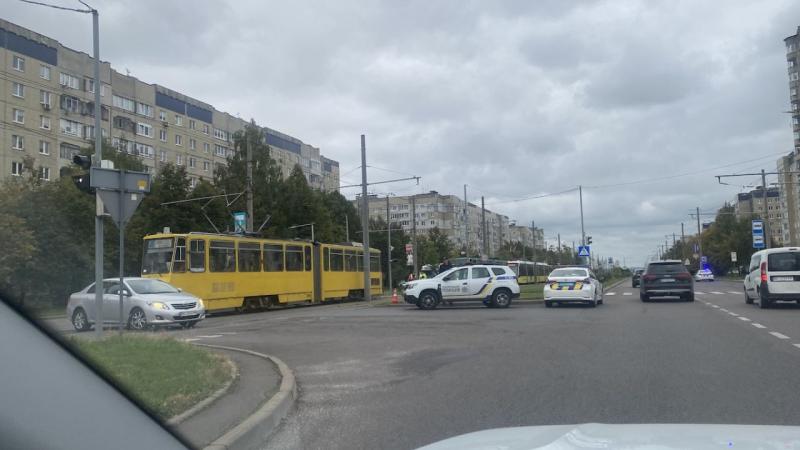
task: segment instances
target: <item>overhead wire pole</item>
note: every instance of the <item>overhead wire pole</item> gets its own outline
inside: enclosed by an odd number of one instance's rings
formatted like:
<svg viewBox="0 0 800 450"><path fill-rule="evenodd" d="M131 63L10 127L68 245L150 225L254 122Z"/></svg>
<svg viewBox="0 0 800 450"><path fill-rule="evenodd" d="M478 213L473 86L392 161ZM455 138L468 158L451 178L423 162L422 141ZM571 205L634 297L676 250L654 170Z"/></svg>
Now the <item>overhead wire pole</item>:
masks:
<svg viewBox="0 0 800 450"><path fill-rule="evenodd" d="M412 265L413 269L414 279L418 279L418 261L417 236L416 203L416 194L411 195L412 209Z"/></svg>
<svg viewBox="0 0 800 450"><path fill-rule="evenodd" d="M387 231L387 277L388 287L391 292L393 287L392 280L392 264L391 253L392 249L391 240L391 232L390 209L390 201L389 196L387 193L386 200Z"/></svg>
<svg viewBox="0 0 800 450"><path fill-rule="evenodd" d="M681 259L685 261L686 258L685 251L686 244L685 239L684 224L685 223L681 222Z"/></svg>
<svg viewBox="0 0 800 450"><path fill-rule="evenodd" d="M698 242L698 248L700 255L701 259L703 255L702 240L701 234L700 219L700 214L699 205L696 209L697 230Z"/></svg>
<svg viewBox="0 0 800 450"><path fill-rule="evenodd" d="M369 208L367 192L367 177L366 154L365 135L361 134L361 159L362 165L361 169L362 175L362 230L364 231L362 234L363 258L363 263L364 271L363 275L364 287L364 300L371 303L370 267L369 260L370 256L369 245L369 222L368 218L369 214Z"/></svg>
<svg viewBox="0 0 800 450"><path fill-rule="evenodd" d="M533 220L531 221L532 237L532 253L531 257L533 262L534 262L534 269L535 271L535 266L536 260L535 256L536 252L536 240L535 221Z"/></svg>
<svg viewBox="0 0 800 450"><path fill-rule="evenodd" d="M468 214L467 191L467 186L465 183L463 187L464 189L464 206L463 210L464 222L464 232L465 252L466 256L469 256L469 223Z"/></svg>
<svg viewBox="0 0 800 450"><path fill-rule="evenodd" d="M482 260L488 259L487 236L486 237L487 231L486 226L485 209L484 196L481 196L481 209L482 231Z"/></svg>
<svg viewBox="0 0 800 450"><path fill-rule="evenodd" d="M253 176L252 167L253 161L252 146L250 143L250 134L248 128L245 126L246 165L246 205L247 211L246 226L246 230L249 234L253 232L253 217L254 213L253 206Z"/></svg>

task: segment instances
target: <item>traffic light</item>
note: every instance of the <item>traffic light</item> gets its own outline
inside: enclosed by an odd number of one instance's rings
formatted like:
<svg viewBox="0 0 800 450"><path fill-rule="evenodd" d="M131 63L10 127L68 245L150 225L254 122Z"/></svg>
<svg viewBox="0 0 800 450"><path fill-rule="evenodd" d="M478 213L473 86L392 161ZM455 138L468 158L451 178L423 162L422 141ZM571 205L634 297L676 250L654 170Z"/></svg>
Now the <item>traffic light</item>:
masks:
<svg viewBox="0 0 800 450"><path fill-rule="evenodd" d="M95 191L91 188L90 173L87 172L82 174L72 176L73 182L78 189L87 193L92 193ZM77 165L86 171L90 170L92 162L90 157L85 155L75 154L72 159L73 163Z"/></svg>
<svg viewBox="0 0 800 450"><path fill-rule="evenodd" d="M586 245L591 245L592 243L592 238L591 236L587 236L586 239Z"/></svg>

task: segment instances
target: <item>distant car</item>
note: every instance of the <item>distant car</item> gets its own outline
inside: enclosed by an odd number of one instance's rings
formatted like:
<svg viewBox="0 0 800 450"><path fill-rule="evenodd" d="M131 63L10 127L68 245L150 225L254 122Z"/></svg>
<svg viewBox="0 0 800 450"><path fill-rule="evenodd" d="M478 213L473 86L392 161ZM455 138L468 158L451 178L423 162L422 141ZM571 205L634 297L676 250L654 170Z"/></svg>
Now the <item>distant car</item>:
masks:
<svg viewBox="0 0 800 450"><path fill-rule="evenodd" d="M543 289L544 302L546 307L551 307L555 304L577 303L584 304L594 307L603 303L603 286L590 269L583 267L562 267L554 270L549 274Z"/></svg>
<svg viewBox="0 0 800 450"><path fill-rule="evenodd" d="M716 279L714 279L714 275L712 271L708 269L703 269L698 271L695 275L695 281L699 282L706 281L712 282Z"/></svg>
<svg viewBox="0 0 800 450"><path fill-rule="evenodd" d="M505 308L509 307L513 299L519 297L520 289L514 272L507 266L481 264L464 267L457 267L443 272L432 278L415 280L406 283L404 293L404 299L406 303L414 304L421 309L433 309L443 302L481 301L484 305L490 307Z"/></svg>
<svg viewBox="0 0 800 450"><path fill-rule="evenodd" d="M800 303L800 248L792 247L785 247L762 250L752 254L748 273L744 280L745 302L751 305L756 299L763 310L778 301L795 301Z"/></svg>
<svg viewBox="0 0 800 450"><path fill-rule="evenodd" d="M642 273L644 272L644 269L636 269L633 274L632 277L632 287L635 288L639 286Z"/></svg>
<svg viewBox="0 0 800 450"><path fill-rule="evenodd" d="M140 278L123 278L123 319L129 329L140 330L161 325L179 324L186 328L194 327L197 323L205 318L205 307L201 299L167 283L156 279ZM97 322L95 311L95 284L93 283L82 290L71 295L67 305L67 315L76 331L86 331ZM119 324L119 279L105 279L103 283L103 323Z"/></svg>
<svg viewBox="0 0 800 450"><path fill-rule="evenodd" d="M640 297L641 301L646 302L654 297L677 296L688 301L694 301L694 281L692 276L684 264L678 260L650 262L641 277L640 290Z"/></svg>

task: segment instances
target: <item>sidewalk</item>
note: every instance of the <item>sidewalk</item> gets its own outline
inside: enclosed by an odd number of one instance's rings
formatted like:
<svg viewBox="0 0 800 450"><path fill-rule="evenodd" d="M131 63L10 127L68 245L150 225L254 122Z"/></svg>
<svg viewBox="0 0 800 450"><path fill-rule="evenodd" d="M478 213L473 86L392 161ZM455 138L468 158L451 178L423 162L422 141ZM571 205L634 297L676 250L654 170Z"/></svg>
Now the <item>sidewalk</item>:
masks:
<svg viewBox="0 0 800 450"><path fill-rule="evenodd" d="M216 349L209 350L224 354L237 366L238 376L226 393L211 404L174 427L175 431L182 436L195 448L204 448L233 428L246 420L277 393L282 380L279 371L271 361L252 355L235 351Z"/></svg>

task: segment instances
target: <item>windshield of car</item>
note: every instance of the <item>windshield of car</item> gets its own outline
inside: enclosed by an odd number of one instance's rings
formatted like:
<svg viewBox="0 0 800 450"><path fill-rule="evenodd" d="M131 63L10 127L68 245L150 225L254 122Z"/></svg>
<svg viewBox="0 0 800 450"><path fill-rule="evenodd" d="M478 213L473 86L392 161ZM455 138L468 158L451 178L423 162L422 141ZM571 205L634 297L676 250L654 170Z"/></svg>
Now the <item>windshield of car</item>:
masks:
<svg viewBox="0 0 800 450"><path fill-rule="evenodd" d="M684 265L677 263L673 264L652 264L648 266L647 273L650 274L657 274L680 273L684 273L688 271Z"/></svg>
<svg viewBox="0 0 800 450"><path fill-rule="evenodd" d="M549 277L553 278L564 277L587 277L589 272L585 269L575 268L577 269L570 269L564 268L566 269L556 269L550 273Z"/></svg>
<svg viewBox="0 0 800 450"><path fill-rule="evenodd" d="M164 282L153 279L143 279L139 280L127 280L127 283L134 292L140 294L150 294L171 293L175 293L179 292L176 288Z"/></svg>

